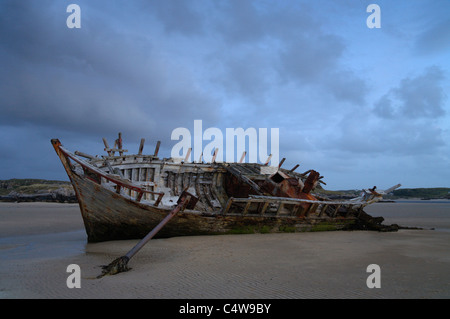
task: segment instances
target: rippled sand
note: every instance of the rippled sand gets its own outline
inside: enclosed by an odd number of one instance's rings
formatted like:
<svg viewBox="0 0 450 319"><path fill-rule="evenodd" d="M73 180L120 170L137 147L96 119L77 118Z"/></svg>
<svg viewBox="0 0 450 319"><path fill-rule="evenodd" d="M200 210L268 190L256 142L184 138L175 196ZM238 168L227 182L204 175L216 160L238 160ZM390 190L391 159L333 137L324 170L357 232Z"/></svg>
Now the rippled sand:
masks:
<svg viewBox="0 0 450 319"><path fill-rule="evenodd" d="M77 205L42 203L0 203L0 298L233 298L272 298L276 299L301 298L450 298L450 232L440 227L450 221L443 210L443 217L433 217L433 209L441 209L431 203L426 206L381 203L372 206L370 213L374 215L395 215L385 220L425 223L427 227L433 225L437 230L403 230L393 233L366 232L362 231L208 236L168 238L152 240L130 260L129 265L133 269L128 272L96 279L101 272L100 267L123 255L136 244L136 240L87 244L82 222ZM369 264L378 264L381 269L381 288L369 289L365 283L369 274L366 270ZM69 275L66 271L68 264L78 264L81 270L81 288L68 289L66 282ZM413 215L425 210L429 215L408 218L408 214Z"/></svg>

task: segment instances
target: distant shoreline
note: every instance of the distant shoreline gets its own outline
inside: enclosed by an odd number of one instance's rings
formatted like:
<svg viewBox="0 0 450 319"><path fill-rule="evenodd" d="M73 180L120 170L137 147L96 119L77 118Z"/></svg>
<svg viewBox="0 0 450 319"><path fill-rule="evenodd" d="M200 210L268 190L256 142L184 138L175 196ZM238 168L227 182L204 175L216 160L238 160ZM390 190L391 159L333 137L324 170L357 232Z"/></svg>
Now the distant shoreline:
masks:
<svg viewBox="0 0 450 319"><path fill-rule="evenodd" d="M74 203L78 202L74 191L70 182L65 181L38 179L10 179L8 180L0 180L0 201L7 202L49 202ZM450 188L440 187L434 188L400 188L383 197L383 202L411 201L450 200ZM318 195L327 197L331 199L350 199L358 196L361 190L344 190L332 191L318 188L314 191Z"/></svg>
<svg viewBox="0 0 450 319"><path fill-rule="evenodd" d="M62 181L39 179L12 179L8 180L0 180L0 201L7 202L49 202L72 203L78 203L77 199L71 183L66 181Z"/></svg>

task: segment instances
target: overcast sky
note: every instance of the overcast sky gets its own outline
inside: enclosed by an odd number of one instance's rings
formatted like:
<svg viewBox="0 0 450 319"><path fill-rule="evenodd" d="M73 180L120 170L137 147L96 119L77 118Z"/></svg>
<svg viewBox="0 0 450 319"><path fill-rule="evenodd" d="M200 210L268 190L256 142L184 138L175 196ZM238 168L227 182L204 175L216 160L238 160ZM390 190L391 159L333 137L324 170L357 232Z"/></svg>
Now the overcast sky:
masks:
<svg viewBox="0 0 450 319"><path fill-rule="evenodd" d="M328 189L358 189L376 186L382 190L400 182L405 187L450 187L450 0L369 0L254 0L226 0L47 1L1 0L0 5L0 155L0 179L19 178L38 178L67 180L64 170L50 143L50 138L59 138L66 148L103 156L102 136L113 144L118 132L122 132L124 145L131 153L137 152L140 138L146 138L144 153L152 153L157 140L162 140L160 155L168 158L176 141L171 140L171 132L179 126L194 131L194 120L202 120L203 127L230 128L279 128L280 158L286 157L283 167L290 168L299 163L298 172L315 169L323 175ZM81 28L68 28L66 7L73 2L81 7ZM368 28L366 7L374 2L381 8L381 28Z"/></svg>

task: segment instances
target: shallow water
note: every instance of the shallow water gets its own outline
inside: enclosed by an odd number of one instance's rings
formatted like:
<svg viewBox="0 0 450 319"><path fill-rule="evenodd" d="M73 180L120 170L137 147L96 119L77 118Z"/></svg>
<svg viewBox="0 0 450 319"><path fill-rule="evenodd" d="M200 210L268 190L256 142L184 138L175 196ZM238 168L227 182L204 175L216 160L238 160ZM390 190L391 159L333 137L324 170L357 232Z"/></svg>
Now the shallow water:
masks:
<svg viewBox="0 0 450 319"><path fill-rule="evenodd" d="M0 260L42 259L57 258L65 257L83 253L85 252L86 242L86 234L83 229L76 231L64 232L43 234L15 236L10 237L0 238Z"/></svg>
<svg viewBox="0 0 450 319"><path fill-rule="evenodd" d="M421 227L427 229L433 229L437 231L441 231L450 232L450 201L446 200L442 201L419 201L398 201L393 203L389 202L382 202L367 206L364 211L373 216L381 216L385 219L383 223L386 224L398 224L402 226L413 227Z"/></svg>

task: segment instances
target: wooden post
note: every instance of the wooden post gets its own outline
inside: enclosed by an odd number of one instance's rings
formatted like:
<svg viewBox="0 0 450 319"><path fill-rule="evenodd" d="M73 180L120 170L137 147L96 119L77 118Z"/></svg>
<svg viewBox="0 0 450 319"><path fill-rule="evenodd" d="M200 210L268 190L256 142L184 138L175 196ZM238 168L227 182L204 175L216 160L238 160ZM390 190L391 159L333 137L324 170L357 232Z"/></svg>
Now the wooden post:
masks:
<svg viewBox="0 0 450 319"><path fill-rule="evenodd" d="M288 172L293 172L295 169L299 167L299 164L297 164Z"/></svg>
<svg viewBox="0 0 450 319"><path fill-rule="evenodd" d="M155 234L176 215L179 211L183 211L193 196L189 194L186 195L182 194L179 199L176 206L158 225L150 232L139 242L125 255L128 259L128 260L134 256L150 239L152 239Z"/></svg>
<svg viewBox="0 0 450 319"><path fill-rule="evenodd" d="M284 206L284 205L280 200L278 203L279 205L276 212L276 216L279 216L280 213Z"/></svg>
<svg viewBox="0 0 450 319"><path fill-rule="evenodd" d="M216 157L218 152L218 148L216 148L214 152L214 154L211 162L214 163L215 163Z"/></svg>
<svg viewBox="0 0 450 319"><path fill-rule="evenodd" d="M245 158L246 155L246 151L244 151L239 162L240 163L242 163Z"/></svg>
<svg viewBox="0 0 450 319"><path fill-rule="evenodd" d="M107 138L103 138L103 142L105 147L105 151L107 151L108 155L109 156L113 155L111 151L109 150L110 148L106 139Z"/></svg>
<svg viewBox="0 0 450 319"><path fill-rule="evenodd" d="M164 193L160 193L154 205L156 207L158 206L161 201L163 196L164 196Z"/></svg>
<svg viewBox="0 0 450 319"><path fill-rule="evenodd" d="M117 167L115 171L114 169L111 165L107 159L104 160L106 161L104 161L107 166L109 170L110 174L116 174L120 176L122 179L123 177L123 175L121 171L120 172L120 168L119 170Z"/></svg>
<svg viewBox="0 0 450 319"><path fill-rule="evenodd" d="M246 215L250 206L252 202L250 199L246 204L244 209L242 213L244 215Z"/></svg>
<svg viewBox="0 0 450 319"><path fill-rule="evenodd" d="M91 155L78 151L73 152L76 153L74 154L91 160L95 159L95 157Z"/></svg>
<svg viewBox="0 0 450 319"><path fill-rule="evenodd" d="M192 148L189 148L185 157L184 162L187 162L189 159L191 152Z"/></svg>
<svg viewBox="0 0 450 319"><path fill-rule="evenodd" d="M280 162L278 166L278 168L281 168L282 165L286 159L287 158L283 158Z"/></svg>
<svg viewBox="0 0 450 319"><path fill-rule="evenodd" d="M309 217L310 213L315 212L313 211L317 208L317 204L310 204L304 215L306 218Z"/></svg>
<svg viewBox="0 0 450 319"><path fill-rule="evenodd" d="M116 141L117 147L119 151L119 155L122 156L123 156L122 145L122 134L120 131L118 134L118 139Z"/></svg>
<svg viewBox="0 0 450 319"><path fill-rule="evenodd" d="M339 203L337 206L336 204L336 207L334 211L335 212L333 212L331 217L336 217L337 214L341 206Z"/></svg>
<svg viewBox="0 0 450 319"><path fill-rule="evenodd" d="M157 141L157 143L155 149L154 156L157 157L158 155L159 150L161 142L162 141Z"/></svg>
<svg viewBox="0 0 450 319"><path fill-rule="evenodd" d="M144 144L145 143L145 139L143 138L141 138L139 150L138 155L142 155Z"/></svg>
<svg viewBox="0 0 450 319"><path fill-rule="evenodd" d="M300 215L298 213L301 208L302 210L302 207L299 203L298 205L294 205L294 206L291 213L292 216L296 216Z"/></svg>
<svg viewBox="0 0 450 319"><path fill-rule="evenodd" d="M265 213L269 205L269 203L270 202L266 201L263 206L262 211L261 209L260 215L265 215Z"/></svg>
<svg viewBox="0 0 450 319"><path fill-rule="evenodd" d="M321 209L319 215L319 217L321 217L325 214L327 209L329 205L328 204L324 204Z"/></svg>
<svg viewBox="0 0 450 319"><path fill-rule="evenodd" d="M271 159L272 155L273 154L270 154L264 165L267 166Z"/></svg>
<svg viewBox="0 0 450 319"><path fill-rule="evenodd" d="M233 197L230 197L227 202L222 212L222 215L226 215L231 206L233 202Z"/></svg>

